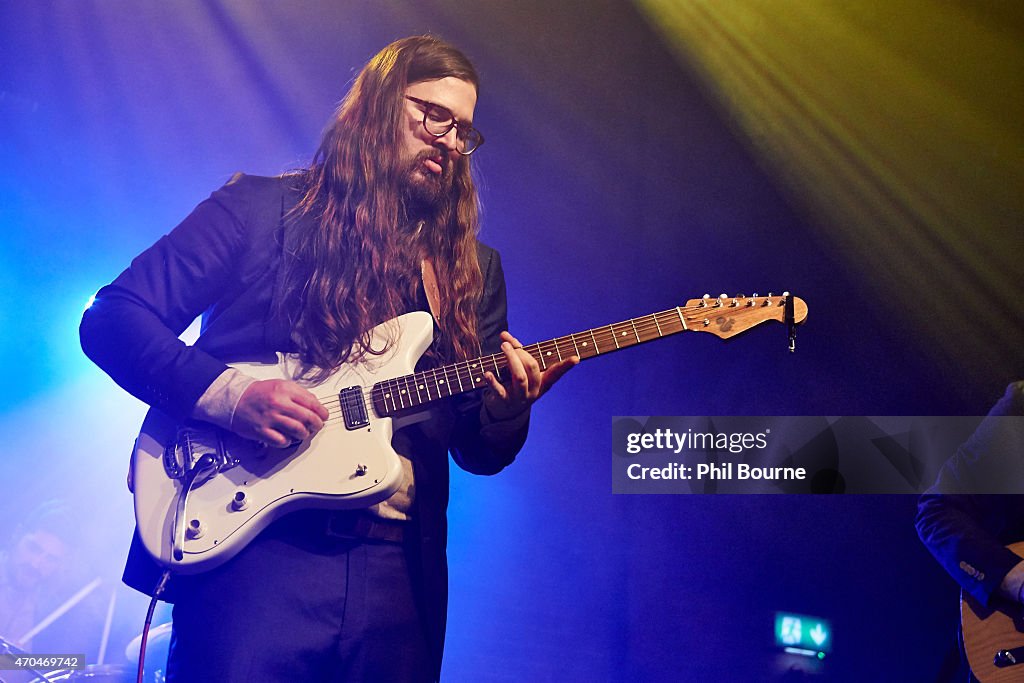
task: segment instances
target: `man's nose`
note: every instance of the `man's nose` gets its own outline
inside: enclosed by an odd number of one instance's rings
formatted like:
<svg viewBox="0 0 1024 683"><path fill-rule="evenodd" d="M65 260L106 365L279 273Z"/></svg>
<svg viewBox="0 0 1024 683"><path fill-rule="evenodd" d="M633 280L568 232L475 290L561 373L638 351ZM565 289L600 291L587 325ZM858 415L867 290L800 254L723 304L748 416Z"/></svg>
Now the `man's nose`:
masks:
<svg viewBox="0 0 1024 683"><path fill-rule="evenodd" d="M457 152L458 136L458 131L456 127L452 127L447 133L437 139L438 144L442 145L449 154Z"/></svg>

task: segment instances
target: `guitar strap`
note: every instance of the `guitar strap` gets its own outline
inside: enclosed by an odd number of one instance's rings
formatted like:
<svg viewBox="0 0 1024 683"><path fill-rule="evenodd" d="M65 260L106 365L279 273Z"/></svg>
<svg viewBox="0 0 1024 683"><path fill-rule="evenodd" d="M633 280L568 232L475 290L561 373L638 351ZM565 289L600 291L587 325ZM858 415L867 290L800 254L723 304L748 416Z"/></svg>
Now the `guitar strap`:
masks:
<svg viewBox="0 0 1024 683"><path fill-rule="evenodd" d="M421 277L431 313L436 323L440 328L440 296L435 271L431 259L423 259L421 262Z"/></svg>

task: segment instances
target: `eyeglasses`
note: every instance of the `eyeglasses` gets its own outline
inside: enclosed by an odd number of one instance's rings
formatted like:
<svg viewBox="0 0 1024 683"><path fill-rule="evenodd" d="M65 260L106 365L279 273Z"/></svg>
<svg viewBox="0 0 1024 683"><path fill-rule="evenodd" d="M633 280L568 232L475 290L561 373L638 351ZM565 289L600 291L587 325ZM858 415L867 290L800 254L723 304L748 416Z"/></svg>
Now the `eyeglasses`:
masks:
<svg viewBox="0 0 1024 683"><path fill-rule="evenodd" d="M405 95L406 98L424 107L422 125L429 134L437 138L441 138L454 128L457 130L456 139L456 150L459 154L467 156L471 154L483 144L484 140L483 136L478 130L467 124L458 122L450 110L440 105L411 96Z"/></svg>

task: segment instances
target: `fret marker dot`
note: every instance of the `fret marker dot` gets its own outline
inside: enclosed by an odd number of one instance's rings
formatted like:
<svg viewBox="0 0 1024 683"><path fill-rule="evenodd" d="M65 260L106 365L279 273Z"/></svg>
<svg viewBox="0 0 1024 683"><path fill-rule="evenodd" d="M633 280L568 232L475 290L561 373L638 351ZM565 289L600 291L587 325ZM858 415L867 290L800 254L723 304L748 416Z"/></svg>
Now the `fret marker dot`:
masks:
<svg viewBox="0 0 1024 683"><path fill-rule="evenodd" d="M582 342L582 346L585 347L587 347L588 343L586 342Z"/></svg>
<svg viewBox="0 0 1024 683"><path fill-rule="evenodd" d="M401 395L402 393L403 395L407 393L408 392L404 389L402 389L401 391Z"/></svg>
<svg viewBox="0 0 1024 683"><path fill-rule="evenodd" d="M626 336L626 332L622 332L620 336Z"/></svg>
<svg viewBox="0 0 1024 683"><path fill-rule="evenodd" d="M547 356L551 356L551 352L549 350L546 354Z"/></svg>
<svg viewBox="0 0 1024 683"><path fill-rule="evenodd" d="M420 384L422 385L418 385L417 389L423 389L424 387L424 385Z"/></svg>
<svg viewBox="0 0 1024 683"><path fill-rule="evenodd" d="M445 380L441 379L438 383L442 385L445 384Z"/></svg>

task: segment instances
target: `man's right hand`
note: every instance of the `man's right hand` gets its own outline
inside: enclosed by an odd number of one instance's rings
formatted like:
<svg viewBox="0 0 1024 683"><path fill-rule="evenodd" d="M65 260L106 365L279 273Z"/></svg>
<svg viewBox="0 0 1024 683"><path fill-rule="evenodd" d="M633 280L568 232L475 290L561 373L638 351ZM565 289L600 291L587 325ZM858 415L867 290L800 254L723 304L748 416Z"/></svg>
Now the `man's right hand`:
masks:
<svg viewBox="0 0 1024 683"><path fill-rule="evenodd" d="M297 441L304 441L320 430L329 416L329 412L312 393L293 381L273 379L253 382L243 393L236 406L231 421L231 429L241 436L273 447L284 448Z"/></svg>

